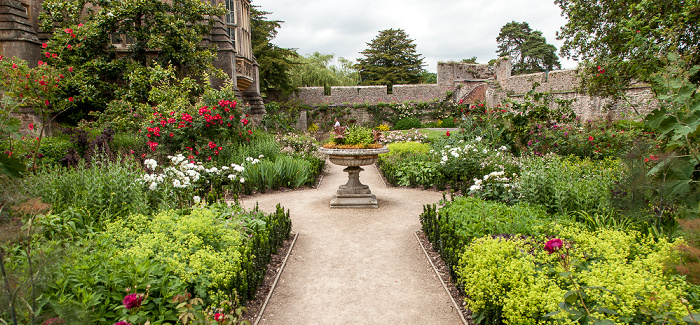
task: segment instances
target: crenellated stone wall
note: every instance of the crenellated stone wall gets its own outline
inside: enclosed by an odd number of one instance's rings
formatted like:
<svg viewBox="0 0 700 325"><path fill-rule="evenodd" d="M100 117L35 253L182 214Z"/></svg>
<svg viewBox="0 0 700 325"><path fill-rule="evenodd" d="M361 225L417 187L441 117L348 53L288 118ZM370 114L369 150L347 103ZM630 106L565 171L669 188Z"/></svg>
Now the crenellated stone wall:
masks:
<svg viewBox="0 0 700 325"><path fill-rule="evenodd" d="M453 94L451 101L471 104L483 102L492 107L502 103L505 99L520 100L535 86L535 92L551 92L556 98L575 99L573 106L575 112L583 119L600 119L639 118L653 109L657 105L650 87L644 84L635 85L625 91L625 99L613 102L609 99L579 93L580 82L579 71L575 69L551 71L539 73L511 76L511 64L509 58L501 58L493 65L442 62L438 63L438 84L394 85L392 94L388 94L386 86L368 86L330 87L330 95L324 95L324 87L315 87L301 88L295 98L309 105L329 105L346 106L367 103L373 104L380 103L422 102L446 100L448 94Z"/></svg>
<svg viewBox="0 0 700 325"><path fill-rule="evenodd" d="M524 100L525 94L534 88L536 92L550 92L557 98L569 100L575 100L572 106L577 115L583 120L608 119L614 120L622 118L633 119L639 119L654 109L658 105L650 86L646 84L636 84L625 90L623 98L615 101L611 99L579 93L580 83L579 71L574 69L553 71L512 76L510 74L510 65L508 59L500 65L496 64L496 80L487 88L484 99L487 105L492 107L501 103L506 99L518 101Z"/></svg>
<svg viewBox="0 0 700 325"><path fill-rule="evenodd" d="M392 93L388 93L387 86L345 86L331 87L329 96L324 94L324 87L304 87L295 95L295 99L311 105L349 105L367 103L392 102L397 103L409 101L431 101L437 99L444 99L447 92L453 90L454 86L442 86L435 84L420 84L416 85L394 85L392 88Z"/></svg>

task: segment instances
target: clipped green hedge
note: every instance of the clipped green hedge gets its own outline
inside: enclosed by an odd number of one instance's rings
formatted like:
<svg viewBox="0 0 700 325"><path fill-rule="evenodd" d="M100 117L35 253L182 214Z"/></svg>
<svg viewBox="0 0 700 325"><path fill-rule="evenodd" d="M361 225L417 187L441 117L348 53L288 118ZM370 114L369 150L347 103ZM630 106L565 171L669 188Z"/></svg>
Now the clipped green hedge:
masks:
<svg viewBox="0 0 700 325"><path fill-rule="evenodd" d="M288 212L278 205L275 213L267 214L256 209L246 212L237 206L229 207L222 203L208 207L196 208L189 212L164 211L152 216L134 214L108 224L106 231L84 240L69 252L63 263L52 275L53 280L44 294L51 313L66 319L80 319L89 324L113 324L127 315L121 307L126 287L136 287L140 294L150 285L148 303L136 316L129 318L131 323L143 323L148 319L153 324L176 320L177 313L171 301L174 296L188 292L204 300L206 306L226 300L243 304L253 298L258 287L262 283L271 257L289 236L291 229L291 220ZM76 309L84 312L76 314Z"/></svg>
<svg viewBox="0 0 700 325"><path fill-rule="evenodd" d="M529 235L537 235L543 233L552 218L541 208L524 204L509 206L502 203L487 201L471 197L458 197L438 210L436 204L424 206L424 210L420 217L423 231L442 257L453 276L460 257L463 253L466 246L476 238L488 235L510 234Z"/></svg>

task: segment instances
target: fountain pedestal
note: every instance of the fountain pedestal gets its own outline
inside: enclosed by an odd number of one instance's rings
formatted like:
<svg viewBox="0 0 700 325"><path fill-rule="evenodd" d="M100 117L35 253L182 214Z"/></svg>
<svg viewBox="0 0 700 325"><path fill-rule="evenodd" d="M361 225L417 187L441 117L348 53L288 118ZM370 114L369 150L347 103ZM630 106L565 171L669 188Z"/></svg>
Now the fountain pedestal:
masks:
<svg viewBox="0 0 700 325"><path fill-rule="evenodd" d="M369 186L361 183L359 179L359 173L364 170L360 166L370 165L375 163L378 158L378 154L389 152L388 148L384 147L377 149L334 149L320 148L319 151L329 156L329 160L336 165L347 166L343 171L348 173L348 180L346 184L339 186L336 195L333 196L330 202L330 208L378 208L378 202L376 196L370 192Z"/></svg>

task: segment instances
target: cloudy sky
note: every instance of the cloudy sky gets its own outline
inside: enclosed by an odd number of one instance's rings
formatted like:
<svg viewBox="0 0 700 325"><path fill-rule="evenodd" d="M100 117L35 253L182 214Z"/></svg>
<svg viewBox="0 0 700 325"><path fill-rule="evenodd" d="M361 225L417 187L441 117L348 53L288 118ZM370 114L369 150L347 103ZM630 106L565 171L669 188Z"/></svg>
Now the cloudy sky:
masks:
<svg viewBox="0 0 700 325"><path fill-rule="evenodd" d="M559 48L563 42L556 40L556 32L567 22L561 15L561 9L551 0L344 0L253 0L252 4L261 10L271 12L267 19L284 21L273 43L281 47L297 49L300 54L304 55L318 51L325 54L331 54L353 60L364 56L358 53L367 48L366 44L376 37L379 31L391 28L402 28L417 45L417 52L423 56L427 71L435 72L438 61L459 60L476 56L479 63L485 63L496 57L496 39L502 26L511 21L528 22L531 28L542 31L548 42ZM576 68L576 62L560 58L564 68Z"/></svg>

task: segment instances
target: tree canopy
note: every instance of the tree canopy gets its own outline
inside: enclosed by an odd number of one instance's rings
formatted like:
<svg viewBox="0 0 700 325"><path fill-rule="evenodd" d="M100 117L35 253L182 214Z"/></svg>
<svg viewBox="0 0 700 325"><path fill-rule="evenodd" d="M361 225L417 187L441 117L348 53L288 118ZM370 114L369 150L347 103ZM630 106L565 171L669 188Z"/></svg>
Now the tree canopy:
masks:
<svg viewBox="0 0 700 325"><path fill-rule="evenodd" d="M43 31L52 32L52 39L44 46L46 53L58 53L61 57L46 59L57 66L74 68L78 76L72 83L66 83L65 96L75 96L77 108L71 111L73 120L81 119L87 111L102 111L111 100L125 96L136 102L146 102L151 83L148 76L148 67L154 63L175 68L179 76L193 76L199 80L206 80L206 74L215 73L212 63L216 56L216 48L203 46L203 37L208 35L214 23L213 17L224 14L223 9L198 0L175 0L166 2L158 0L124 1L103 0L45 0L40 17ZM126 50L127 55L119 55L119 46Z"/></svg>
<svg viewBox="0 0 700 325"><path fill-rule="evenodd" d="M686 62L692 64L700 64L700 1L672 0L665 1L633 0L628 1L602 0L592 1L584 0L555 0L562 10L568 21L558 34L559 38L565 40L561 50L563 55L581 61L585 72L584 80L589 91L614 95L620 87L625 87L635 80L648 82L653 74L662 70L668 64L665 53L675 52ZM691 80L699 81L696 74Z"/></svg>
<svg viewBox="0 0 700 325"><path fill-rule="evenodd" d="M270 42L277 36L277 29L280 28L282 21L274 20L268 20L266 16L270 14L269 12L258 10L256 5L251 7L251 33L253 52L260 67L259 70L260 90L263 95L273 90L279 91L283 93L291 93L294 89L290 76L290 72L295 64L295 60L299 55L295 50L280 47Z"/></svg>
<svg viewBox="0 0 700 325"><path fill-rule="evenodd" d="M502 27L497 38L498 47L497 54L500 56L510 56L512 64L512 74L521 74L547 71L562 68L556 53L556 47L547 43L541 32L536 30L531 29L527 22L518 22L512 21Z"/></svg>
<svg viewBox="0 0 700 325"><path fill-rule="evenodd" d="M324 54L317 52L303 56L299 56L294 59L296 64L289 70L292 86L297 87L332 86L348 86L357 85L359 81L359 77L352 62L346 59L341 57L337 59L338 65L334 64L335 54Z"/></svg>
<svg viewBox="0 0 700 325"><path fill-rule="evenodd" d="M365 57L358 60L357 66L360 74L360 83L363 85L385 85L389 86L395 84L414 84L421 83L423 71L423 59L420 54L416 53L416 46L403 29L389 29L380 31L377 37L367 44L368 48L361 52Z"/></svg>

